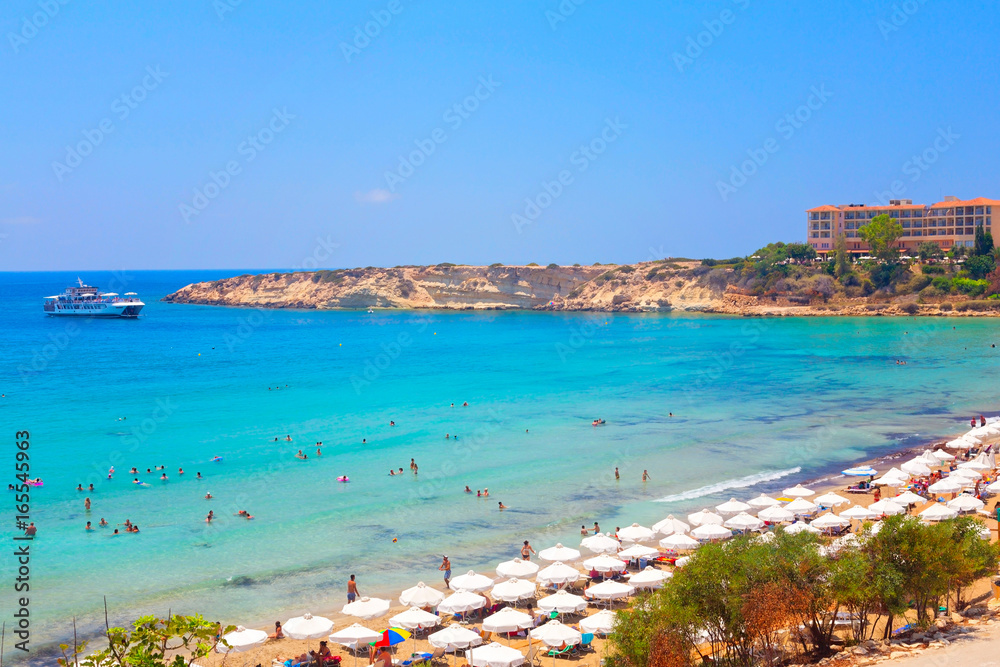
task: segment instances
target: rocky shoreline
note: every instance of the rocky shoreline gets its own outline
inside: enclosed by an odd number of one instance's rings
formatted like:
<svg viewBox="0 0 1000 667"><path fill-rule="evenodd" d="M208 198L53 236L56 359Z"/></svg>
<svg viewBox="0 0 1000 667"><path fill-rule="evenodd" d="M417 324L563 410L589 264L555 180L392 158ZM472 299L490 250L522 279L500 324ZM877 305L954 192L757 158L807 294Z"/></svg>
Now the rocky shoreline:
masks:
<svg viewBox="0 0 1000 667"><path fill-rule="evenodd" d="M695 312L745 316L1000 316L1000 302L943 300L936 303L921 303L914 296L833 298L816 293L753 295L734 286L732 270L710 269L690 260L663 260L627 265L561 266L453 265L409 266L245 275L188 285L164 298L165 302L235 307L309 309L372 309L505 310L629 312Z"/></svg>

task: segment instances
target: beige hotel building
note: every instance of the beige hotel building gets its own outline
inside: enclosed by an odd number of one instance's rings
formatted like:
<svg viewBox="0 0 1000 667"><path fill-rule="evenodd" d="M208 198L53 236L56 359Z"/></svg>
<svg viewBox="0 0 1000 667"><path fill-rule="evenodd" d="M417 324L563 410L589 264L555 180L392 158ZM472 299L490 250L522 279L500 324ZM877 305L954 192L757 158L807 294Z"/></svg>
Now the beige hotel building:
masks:
<svg viewBox="0 0 1000 667"><path fill-rule="evenodd" d="M873 205L853 204L837 206L825 205L807 210L807 241L821 256L831 252L838 234L844 233L849 253L862 255L867 253L868 247L856 231L868 221L881 214L888 214L899 221L903 229L903 235L896 246L905 254L913 254L922 242L935 242L946 252L954 246L973 247L976 226L984 226L986 231L991 231L992 209L1000 205L1000 201L983 198L960 200L955 197L945 197L943 202L927 205L913 204L911 199L890 200L889 205Z"/></svg>

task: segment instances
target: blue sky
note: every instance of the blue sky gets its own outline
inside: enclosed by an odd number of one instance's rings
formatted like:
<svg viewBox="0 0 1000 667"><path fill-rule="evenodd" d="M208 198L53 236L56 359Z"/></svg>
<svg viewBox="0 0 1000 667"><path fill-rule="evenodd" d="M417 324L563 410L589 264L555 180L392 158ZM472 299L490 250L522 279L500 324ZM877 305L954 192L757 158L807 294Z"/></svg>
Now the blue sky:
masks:
<svg viewBox="0 0 1000 667"><path fill-rule="evenodd" d="M998 15L991 3L926 0L817 3L733 0L610 3L605 0L550 0L458 3L408 0L266 2L262 0L176 0L169 3L85 3L79 0L7 0L0 16L0 77L4 92L0 113L0 266L3 270L292 267L459 263L632 262L668 255L698 257L744 255L773 240L804 240L804 209L824 203L872 203L898 179L914 201L939 201L944 195L997 197Z"/></svg>

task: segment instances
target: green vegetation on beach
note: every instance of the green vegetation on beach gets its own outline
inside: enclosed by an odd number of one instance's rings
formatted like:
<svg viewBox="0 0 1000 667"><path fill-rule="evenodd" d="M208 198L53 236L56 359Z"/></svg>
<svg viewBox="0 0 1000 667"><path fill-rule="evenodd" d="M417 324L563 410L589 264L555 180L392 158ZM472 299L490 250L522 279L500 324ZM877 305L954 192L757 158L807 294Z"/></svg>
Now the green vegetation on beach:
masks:
<svg viewBox="0 0 1000 667"><path fill-rule="evenodd" d="M714 654L714 664L748 667L775 664L802 653L818 659L829 653L839 612L850 619L848 643L859 643L873 637L878 629L887 638L906 612L916 613L915 624L927 628L940 604L960 610L968 604L963 592L972 583L995 572L1000 554L1000 547L981 537L982 524L967 516L930 525L915 517L898 516L884 519L877 534L866 527L855 542L849 542L834 551L823 551L821 538L804 533L790 535L780 530L772 538L744 537L699 548L683 568L678 569L662 589L641 597L628 609L620 613L607 647L608 660L616 667L684 667L697 664L703 655Z"/></svg>

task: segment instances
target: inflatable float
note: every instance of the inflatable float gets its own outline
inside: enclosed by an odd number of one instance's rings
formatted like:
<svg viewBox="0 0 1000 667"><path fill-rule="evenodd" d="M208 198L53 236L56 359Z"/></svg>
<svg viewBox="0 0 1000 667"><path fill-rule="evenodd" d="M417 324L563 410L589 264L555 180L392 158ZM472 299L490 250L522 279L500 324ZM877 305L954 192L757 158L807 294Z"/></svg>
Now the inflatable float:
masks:
<svg viewBox="0 0 1000 667"><path fill-rule="evenodd" d="M210 462L221 462L223 461L223 457L219 456L216 456L212 458L211 457Z"/></svg>
<svg viewBox="0 0 1000 667"><path fill-rule="evenodd" d="M349 477L345 476L341 476L337 477L337 479L338 483L339 482L345 483L350 481Z"/></svg>

